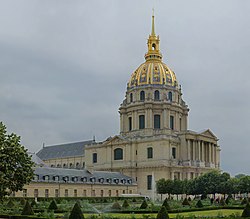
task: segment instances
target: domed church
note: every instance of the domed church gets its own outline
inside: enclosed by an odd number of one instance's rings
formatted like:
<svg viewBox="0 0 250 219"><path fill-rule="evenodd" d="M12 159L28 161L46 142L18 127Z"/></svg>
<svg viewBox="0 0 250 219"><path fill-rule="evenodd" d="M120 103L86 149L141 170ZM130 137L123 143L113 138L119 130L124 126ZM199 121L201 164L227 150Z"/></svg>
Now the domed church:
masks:
<svg viewBox="0 0 250 219"><path fill-rule="evenodd" d="M188 115L189 109L182 97L182 91L175 74L162 60L162 55L160 51L160 38L155 34L154 16L152 16L152 29L147 41L147 52L145 55L145 62L140 65L132 74L127 84L127 88L125 98L122 102L119 109L120 117L120 134L101 142L90 141L86 142L82 142L82 151L79 156L75 155L67 158L54 155L51 152L55 146L47 146L37 153L37 154L47 165L60 168L67 167L71 164L73 168L85 168L90 171L104 171L119 172L134 179L138 187L138 192L144 195L152 196L155 191L155 182L161 178L172 179L192 179L208 171L220 168L220 148L218 144L218 139L209 129L199 132L188 130ZM49 158L44 155L45 150L50 156ZM67 151L71 151L70 144Z"/></svg>

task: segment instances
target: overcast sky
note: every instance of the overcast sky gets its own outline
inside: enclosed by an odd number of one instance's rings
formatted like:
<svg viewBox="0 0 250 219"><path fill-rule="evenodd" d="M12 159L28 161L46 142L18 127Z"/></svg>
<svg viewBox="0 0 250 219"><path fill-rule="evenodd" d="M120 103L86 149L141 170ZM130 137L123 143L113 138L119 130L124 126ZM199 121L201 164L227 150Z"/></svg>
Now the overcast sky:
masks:
<svg viewBox="0 0 250 219"><path fill-rule="evenodd" d="M249 158L250 152L249 136L250 132L250 69L250 0L192 0L158 1L132 0L120 1L116 0L94 1L74 0L70 1L36 0L19 0L13 1L1 0L0 8L0 119L7 127L9 132L14 132L22 137L22 142L30 151L35 152L41 149L43 142L47 145L88 140L96 136L96 140L100 141L119 133L119 119L118 108L125 95L126 85L132 73L144 60L144 55L147 50L146 42L150 32L152 8L155 8L156 33L160 35L160 48L163 55L163 61L176 73L177 79L182 86L183 96L190 109L189 118L189 129L198 131L209 128L218 136L221 149L221 166L223 170L233 174L241 173L250 174Z"/></svg>

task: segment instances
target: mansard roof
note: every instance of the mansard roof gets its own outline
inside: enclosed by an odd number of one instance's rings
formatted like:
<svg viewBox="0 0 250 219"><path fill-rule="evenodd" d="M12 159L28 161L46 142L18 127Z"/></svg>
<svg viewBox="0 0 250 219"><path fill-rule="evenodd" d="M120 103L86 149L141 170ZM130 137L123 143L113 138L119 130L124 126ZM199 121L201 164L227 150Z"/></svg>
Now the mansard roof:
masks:
<svg viewBox="0 0 250 219"><path fill-rule="evenodd" d="M47 146L44 147L36 154L40 159L45 160L59 158L75 157L82 156L84 155L85 145L89 144L93 144L95 142L92 140L87 140L89 141L84 141L72 143L61 144L57 145Z"/></svg>
<svg viewBox="0 0 250 219"><path fill-rule="evenodd" d="M102 184L127 185L134 185L136 184L133 178L130 177L118 172L96 171L91 172L85 169L81 170L71 169L60 168L42 167L38 167L35 169L33 182L44 182L59 183L57 182L66 183L74 183L97 184Z"/></svg>

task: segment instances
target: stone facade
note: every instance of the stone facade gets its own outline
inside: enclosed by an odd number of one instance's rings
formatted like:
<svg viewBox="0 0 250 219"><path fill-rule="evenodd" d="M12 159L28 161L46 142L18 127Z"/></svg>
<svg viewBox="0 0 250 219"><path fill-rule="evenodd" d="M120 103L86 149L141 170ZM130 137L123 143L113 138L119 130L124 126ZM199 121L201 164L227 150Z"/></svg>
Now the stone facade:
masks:
<svg viewBox="0 0 250 219"><path fill-rule="evenodd" d="M144 195L154 196L155 190L155 182L161 178L172 179L191 179L211 170L220 168L220 148L218 144L218 138L208 129L200 132L196 132L188 130L188 115L189 109L182 96L182 89L178 82L175 74L167 65L162 62L162 54L160 53L159 36L156 36L154 28L154 15L152 21L152 31L149 36L147 44L148 50L145 56L145 62L138 67L132 74L127 85L127 91L119 109L120 117L120 134L98 143L93 141L85 145L83 155L79 157L75 157L60 158L43 159L45 163L51 166L63 165L64 162L75 162L77 158L81 164L85 164L85 168L92 171L116 171L134 178L138 185L138 192Z"/></svg>

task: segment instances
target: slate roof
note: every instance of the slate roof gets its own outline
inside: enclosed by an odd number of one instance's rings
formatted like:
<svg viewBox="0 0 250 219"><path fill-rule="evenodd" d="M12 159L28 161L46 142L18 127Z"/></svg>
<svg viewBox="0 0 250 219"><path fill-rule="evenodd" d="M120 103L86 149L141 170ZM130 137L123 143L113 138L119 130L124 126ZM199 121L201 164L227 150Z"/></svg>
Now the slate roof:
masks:
<svg viewBox="0 0 250 219"><path fill-rule="evenodd" d="M123 185L136 185L134 179L121 173L117 172L97 171L91 172L85 169L83 170L69 169L61 168L41 167L37 167L34 172L35 176L33 180L33 182L42 182L59 183L57 182L64 183L75 183L92 184L96 184ZM57 177L59 178L54 178Z"/></svg>
<svg viewBox="0 0 250 219"><path fill-rule="evenodd" d="M28 153L31 157L32 161L38 166L48 166L34 153L28 152Z"/></svg>
<svg viewBox="0 0 250 219"><path fill-rule="evenodd" d="M58 145L46 146L44 147L36 154L40 159L45 160L59 158L74 157L79 156L83 156L84 154L85 145L95 143L93 140L88 140L90 141L83 141L79 142L62 144Z"/></svg>

